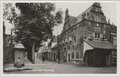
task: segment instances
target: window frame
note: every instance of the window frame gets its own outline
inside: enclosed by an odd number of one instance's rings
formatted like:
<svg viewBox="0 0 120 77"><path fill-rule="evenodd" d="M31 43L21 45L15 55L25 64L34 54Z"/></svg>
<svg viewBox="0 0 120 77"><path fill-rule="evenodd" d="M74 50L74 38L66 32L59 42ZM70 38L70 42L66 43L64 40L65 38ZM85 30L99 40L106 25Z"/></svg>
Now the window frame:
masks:
<svg viewBox="0 0 120 77"><path fill-rule="evenodd" d="M76 53L76 59L79 59L80 58L80 54L78 50Z"/></svg>
<svg viewBox="0 0 120 77"><path fill-rule="evenodd" d="M75 58L74 54L76 53L72 52L71 53L71 58L74 59Z"/></svg>

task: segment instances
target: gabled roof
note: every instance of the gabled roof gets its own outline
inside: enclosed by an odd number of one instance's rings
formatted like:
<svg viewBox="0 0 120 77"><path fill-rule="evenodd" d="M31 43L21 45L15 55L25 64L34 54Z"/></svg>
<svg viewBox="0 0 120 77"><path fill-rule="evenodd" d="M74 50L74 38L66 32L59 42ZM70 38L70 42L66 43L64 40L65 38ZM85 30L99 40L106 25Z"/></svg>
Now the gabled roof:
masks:
<svg viewBox="0 0 120 77"><path fill-rule="evenodd" d="M22 45L24 44L19 43L15 45L14 48L17 49L24 49L26 48Z"/></svg>
<svg viewBox="0 0 120 77"><path fill-rule="evenodd" d="M86 40L88 41L84 41L94 48L101 49L116 49L116 46L111 44L111 43L103 41L94 41Z"/></svg>
<svg viewBox="0 0 120 77"><path fill-rule="evenodd" d="M83 19L82 16L87 13L90 12L91 8L92 9L92 6L90 7L77 16L77 23L81 21Z"/></svg>

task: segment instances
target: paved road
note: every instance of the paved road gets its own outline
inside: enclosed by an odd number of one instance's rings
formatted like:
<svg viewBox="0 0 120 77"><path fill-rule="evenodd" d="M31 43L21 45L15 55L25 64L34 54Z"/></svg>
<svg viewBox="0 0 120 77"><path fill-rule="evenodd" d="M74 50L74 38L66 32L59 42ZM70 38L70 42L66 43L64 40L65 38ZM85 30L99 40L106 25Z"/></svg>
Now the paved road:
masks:
<svg viewBox="0 0 120 77"><path fill-rule="evenodd" d="M87 73L96 74L102 74L100 73L104 74L108 73L107 74L111 73L114 74L116 73L116 67L83 67L77 66L70 64L63 63L59 64L55 62L51 62L47 61L43 62L41 60L37 60L36 64L26 63L26 67L31 67L34 69L32 70L26 70L14 72L3 72L7 74L8 73L10 73L15 74L13 73L17 74L16 73L20 74L25 73L23 74L27 73L25 74L32 73L30 74L38 73L36 74L50 73L65 74L89 74ZM4 68L9 66L13 66L13 64L8 64L4 65Z"/></svg>

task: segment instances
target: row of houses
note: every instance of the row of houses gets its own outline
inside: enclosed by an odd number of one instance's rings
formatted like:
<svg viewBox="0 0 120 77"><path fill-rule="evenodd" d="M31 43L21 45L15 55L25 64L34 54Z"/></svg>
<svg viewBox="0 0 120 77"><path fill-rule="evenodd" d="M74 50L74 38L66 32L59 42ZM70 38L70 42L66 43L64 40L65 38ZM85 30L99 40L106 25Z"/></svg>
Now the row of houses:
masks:
<svg viewBox="0 0 120 77"><path fill-rule="evenodd" d="M49 59L53 61L57 61L59 55L59 59L63 62L68 62L78 64L80 64L84 66L107 66L116 65L117 61L116 59L117 57L117 48L116 50L117 44L117 27L113 24L111 24L110 20L107 21L101 6L100 3L93 3L93 5L91 6L86 10L82 13L76 17L72 16L69 15L69 9L66 9L65 14L65 20L63 29L62 33L55 38L56 39L56 43L52 48L50 53L49 51Z"/></svg>

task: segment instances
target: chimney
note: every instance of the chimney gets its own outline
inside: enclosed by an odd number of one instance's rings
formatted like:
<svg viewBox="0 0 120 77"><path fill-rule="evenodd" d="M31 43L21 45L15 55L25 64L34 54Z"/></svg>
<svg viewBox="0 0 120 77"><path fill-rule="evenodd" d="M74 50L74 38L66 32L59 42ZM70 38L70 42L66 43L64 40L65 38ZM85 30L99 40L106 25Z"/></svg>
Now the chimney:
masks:
<svg viewBox="0 0 120 77"><path fill-rule="evenodd" d="M100 7L101 9L101 6L99 2L95 2L92 6Z"/></svg>
<svg viewBox="0 0 120 77"><path fill-rule="evenodd" d="M69 12L68 7L65 12L65 19L69 16Z"/></svg>
<svg viewBox="0 0 120 77"><path fill-rule="evenodd" d="M108 24L110 24L110 19L108 19Z"/></svg>

